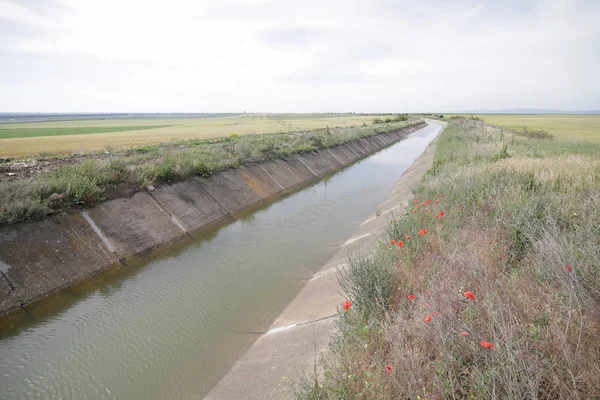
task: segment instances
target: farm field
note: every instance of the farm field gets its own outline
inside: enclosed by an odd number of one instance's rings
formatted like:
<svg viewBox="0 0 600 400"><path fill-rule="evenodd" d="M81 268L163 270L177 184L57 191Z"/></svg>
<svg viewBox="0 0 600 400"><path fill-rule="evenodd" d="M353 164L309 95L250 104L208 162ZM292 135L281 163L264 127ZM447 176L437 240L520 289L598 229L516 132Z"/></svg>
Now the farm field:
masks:
<svg viewBox="0 0 600 400"><path fill-rule="evenodd" d="M170 119L140 119L134 120L112 119L60 121L6 124L0 125L0 157L18 158L43 154L59 154L82 153L105 149L162 143L172 139L205 138L228 136L234 134L243 135L261 133L275 133L332 127L344 127L371 123L373 116L348 114L245 114L233 116L210 118Z"/></svg>
<svg viewBox="0 0 600 400"><path fill-rule="evenodd" d="M557 137L573 140L577 140L600 141L600 115L582 115L522 114L483 114L476 116L485 120L486 122L508 128L520 130L525 127L529 130L544 130Z"/></svg>

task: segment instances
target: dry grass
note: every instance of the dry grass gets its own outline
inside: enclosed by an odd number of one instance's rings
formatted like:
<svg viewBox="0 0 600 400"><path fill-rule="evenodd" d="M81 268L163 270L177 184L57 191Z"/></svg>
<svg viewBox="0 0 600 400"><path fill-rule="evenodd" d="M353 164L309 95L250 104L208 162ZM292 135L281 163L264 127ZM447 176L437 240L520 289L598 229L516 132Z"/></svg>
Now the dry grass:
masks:
<svg viewBox="0 0 600 400"><path fill-rule="evenodd" d="M118 148L162 143L174 139L202 139L219 137L235 134L242 135L266 133L291 132L303 130L353 126L354 125L371 124L372 116L341 114L333 117L314 115L309 118L298 118L298 115L282 115L282 119L277 119L277 115L255 114L246 114L237 116L210 118L184 119L128 120L115 119L111 120L62 121L0 125L0 129L65 128L71 130L75 128L88 129L93 127L122 129L129 127L157 125L157 128L138 130L62 136L48 136L0 139L0 157L23 157L45 153L60 153L65 154L82 153L110 148Z"/></svg>
<svg viewBox="0 0 600 400"><path fill-rule="evenodd" d="M370 269L377 275L391 266L395 269L395 279L389 295L379 301L355 295L360 289L347 294L357 306L345 314L329 355L323 360L325 371L317 385L306 386L295 392L298 398L347 399L467 399L596 399L600 391L600 186L600 153L548 139L523 138L483 126L480 122L459 121L451 124L439 139L435 165L415 193L419 208L391 221L386 236L369 260L389 264ZM356 274L344 277L359 288L381 280ZM410 235L403 248L389 245L390 240L403 238ZM475 301L465 298L465 291L475 292ZM481 341L493 342L494 348L483 348ZM415 234L424 227L429 232L421 237ZM497 157L507 147L509 155ZM429 205L419 206L428 199L432 200ZM545 148L545 159L539 152ZM370 308L360 302L370 302Z"/></svg>

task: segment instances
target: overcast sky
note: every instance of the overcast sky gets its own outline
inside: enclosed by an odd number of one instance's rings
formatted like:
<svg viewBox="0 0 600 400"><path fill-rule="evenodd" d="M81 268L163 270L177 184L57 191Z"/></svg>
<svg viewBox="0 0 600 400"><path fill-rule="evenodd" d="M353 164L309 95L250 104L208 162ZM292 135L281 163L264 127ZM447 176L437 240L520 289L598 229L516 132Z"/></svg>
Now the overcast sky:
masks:
<svg viewBox="0 0 600 400"><path fill-rule="evenodd" d="M339 0L266 1L259 0L0 0L0 112L211 112L226 111L315 112L319 111L400 112L445 111L531 107L569 110L600 109L600 0Z"/></svg>

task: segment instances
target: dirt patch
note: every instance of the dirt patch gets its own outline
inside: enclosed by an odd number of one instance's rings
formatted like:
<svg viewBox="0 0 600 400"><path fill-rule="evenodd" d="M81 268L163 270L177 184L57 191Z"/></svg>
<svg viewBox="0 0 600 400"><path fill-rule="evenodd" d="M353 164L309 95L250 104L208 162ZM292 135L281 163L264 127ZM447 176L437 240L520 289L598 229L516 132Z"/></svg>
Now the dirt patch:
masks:
<svg viewBox="0 0 600 400"><path fill-rule="evenodd" d="M76 164L82 161L86 156L78 154L65 158L45 159L41 160L37 159L21 160L0 159L0 180L5 179L26 179L41 173L48 172L63 166Z"/></svg>
<svg viewBox="0 0 600 400"><path fill-rule="evenodd" d="M132 196L139 191L140 191L139 186L131 183L120 183L118 184L112 184L104 186L104 194L105 200L112 200L118 198L126 198Z"/></svg>

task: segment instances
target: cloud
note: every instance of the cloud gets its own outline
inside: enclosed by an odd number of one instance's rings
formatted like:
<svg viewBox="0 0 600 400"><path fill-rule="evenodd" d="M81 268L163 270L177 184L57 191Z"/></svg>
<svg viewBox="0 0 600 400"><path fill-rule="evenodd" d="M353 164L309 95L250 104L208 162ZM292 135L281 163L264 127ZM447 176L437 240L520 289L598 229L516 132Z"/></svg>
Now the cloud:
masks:
<svg viewBox="0 0 600 400"><path fill-rule="evenodd" d="M598 108L600 55L596 50L600 41L600 2L577 0L430 0L426 1L384 0L281 1L255 0L192 1L93 0L15 1L0 0L0 84L3 88L0 104L1 111L226 111L249 110L278 111L409 111L528 107L569 109Z"/></svg>

